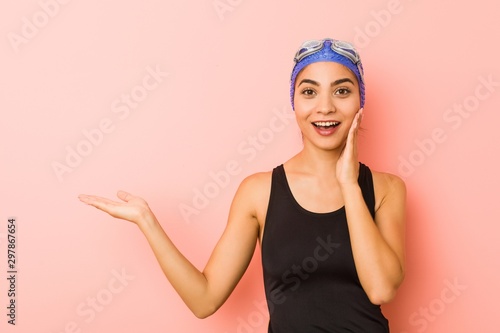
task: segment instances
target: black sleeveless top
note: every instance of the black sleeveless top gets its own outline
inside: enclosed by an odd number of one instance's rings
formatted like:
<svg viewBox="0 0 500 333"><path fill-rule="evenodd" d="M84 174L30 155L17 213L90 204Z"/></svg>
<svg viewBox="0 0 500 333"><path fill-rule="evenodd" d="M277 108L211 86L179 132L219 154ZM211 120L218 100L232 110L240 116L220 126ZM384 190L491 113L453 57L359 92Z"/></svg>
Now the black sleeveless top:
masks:
<svg viewBox="0 0 500 333"><path fill-rule="evenodd" d="M302 208L294 198L288 184L283 165L273 169L271 192L262 243L262 259L265 291L270 314L269 333L385 333L389 332L388 321L383 315L379 306L371 303L361 285L355 268L344 207L330 213L313 213ZM362 190L363 196L372 216L374 216L375 197L371 170L361 162L358 181Z"/></svg>

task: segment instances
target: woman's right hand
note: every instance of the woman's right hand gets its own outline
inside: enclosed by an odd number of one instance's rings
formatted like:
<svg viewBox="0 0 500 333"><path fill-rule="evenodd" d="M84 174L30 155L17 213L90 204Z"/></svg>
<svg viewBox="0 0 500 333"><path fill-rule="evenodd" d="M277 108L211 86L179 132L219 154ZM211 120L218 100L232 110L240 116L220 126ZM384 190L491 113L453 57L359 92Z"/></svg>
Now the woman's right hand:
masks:
<svg viewBox="0 0 500 333"><path fill-rule="evenodd" d="M115 201L98 196L81 194L78 198L83 202L109 214L113 217L126 220L138 224L138 225L147 218L153 216L153 215L146 201L140 197L138 197L124 191L118 191L117 194L118 198L122 200L122 202Z"/></svg>
<svg viewBox="0 0 500 333"><path fill-rule="evenodd" d="M152 249L165 275L179 295L195 315L199 318L204 318L214 313L228 298L247 268L255 251L255 247L259 238L260 228L259 219L263 222L269 198L271 185L271 172L249 176L239 187L232 202L227 225L206 266L202 271L192 264L174 245L150 209L145 200L123 191L116 193L121 201L114 201L109 199L91 195L80 195L79 199L83 202L109 214L113 217L130 221L137 224L143 233Z"/></svg>

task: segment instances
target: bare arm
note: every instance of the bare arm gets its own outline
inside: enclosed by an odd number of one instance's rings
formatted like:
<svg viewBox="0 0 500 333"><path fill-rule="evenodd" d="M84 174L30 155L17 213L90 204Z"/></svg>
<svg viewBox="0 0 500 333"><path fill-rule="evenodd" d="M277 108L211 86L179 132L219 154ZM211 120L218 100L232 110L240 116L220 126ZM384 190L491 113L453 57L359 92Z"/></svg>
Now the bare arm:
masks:
<svg viewBox="0 0 500 333"><path fill-rule="evenodd" d="M247 268L254 252L259 233L259 225L255 215L254 197L260 193L255 194L256 182L250 176L240 186L233 200L230 211L227 226L215 248L204 270L200 271L187 259L182 255L169 238L144 200L122 191L118 192L118 197L124 202L117 202L96 196L80 195L80 200L105 212L114 217L127 220L136 223L147 239L166 277L192 312L199 318L204 318L212 314L223 304L239 281Z"/></svg>
<svg viewBox="0 0 500 333"><path fill-rule="evenodd" d="M345 147L337 165L337 176L343 195L355 266L362 286L372 303L379 304L389 302L395 295L397 289L403 280L405 271L404 236L406 190L403 181L394 175L374 173L374 182L376 197L380 198L374 221L365 203L357 180L359 172L359 165L357 157L357 132L362 114L362 110L354 119Z"/></svg>
<svg viewBox="0 0 500 333"><path fill-rule="evenodd" d="M404 183L397 177L390 175L380 175L376 183L386 193L376 213L374 221L364 201L359 185L343 187L344 200L354 259L358 275L361 283L372 303L381 304L389 302L395 295L397 289L403 280L405 268L404 248L405 190Z"/></svg>

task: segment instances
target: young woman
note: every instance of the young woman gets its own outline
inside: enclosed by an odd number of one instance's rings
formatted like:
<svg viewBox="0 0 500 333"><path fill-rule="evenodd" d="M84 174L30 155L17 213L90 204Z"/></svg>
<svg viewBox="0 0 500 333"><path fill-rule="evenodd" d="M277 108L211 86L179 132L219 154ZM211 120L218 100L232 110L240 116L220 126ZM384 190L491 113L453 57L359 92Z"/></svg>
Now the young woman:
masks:
<svg viewBox="0 0 500 333"><path fill-rule="evenodd" d="M392 300L404 276L405 256L404 252L405 184L397 177L388 173L373 172L357 159L357 134L362 118L365 95L362 63L352 44L332 39L306 41L296 54L291 80L291 100L303 138L303 150L272 171L251 175L241 183L231 205L227 225L204 270L199 272L175 247L143 199L123 191L118 192L119 202L95 196L81 195L80 200L115 217L135 223L146 237L166 277L193 313L201 319L213 314L226 300L246 270L258 241L261 246L265 289L270 315L269 332L277 333L354 332L389 332L388 323L379 306Z"/></svg>

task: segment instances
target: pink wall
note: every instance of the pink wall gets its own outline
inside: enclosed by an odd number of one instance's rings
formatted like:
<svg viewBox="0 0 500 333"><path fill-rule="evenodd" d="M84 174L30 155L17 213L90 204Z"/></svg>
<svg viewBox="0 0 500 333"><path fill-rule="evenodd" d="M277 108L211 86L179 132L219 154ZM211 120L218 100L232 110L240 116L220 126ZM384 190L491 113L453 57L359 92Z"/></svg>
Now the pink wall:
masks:
<svg viewBox="0 0 500 333"><path fill-rule="evenodd" d="M288 83L294 51L303 40L329 36L353 41L361 51L367 80L367 100L361 145L361 159L375 169L396 173L405 178L408 188L407 277L395 301L384 308L394 333L497 332L498 266L499 241L498 162L500 80L498 6L495 0L478 0L473 2L392 0L352 1L256 1L228 0L180 1L90 1L34 0L2 4L0 11L0 57L1 135L0 276L7 276L7 219L13 215L17 220L16 327L7 324L8 286L4 277L0 286L0 332L168 332L265 333L267 321L258 255L231 298L216 315L204 321L194 318L164 278L145 240L135 226L113 219L80 203L77 199L79 192L113 196L119 188L146 197L172 239L199 268L203 267L224 226L230 201L239 182L248 174L275 167L300 149L300 137L289 106ZM223 171L230 176L216 183L213 179ZM207 190L210 197L203 201L195 194ZM181 214L189 205L192 215ZM259 146L252 145L252 137L257 137Z"/></svg>

